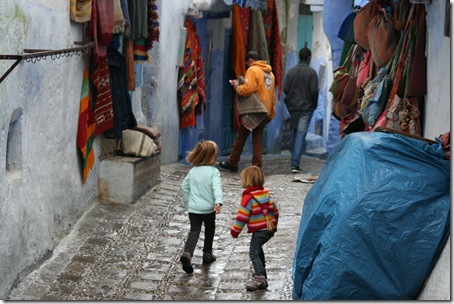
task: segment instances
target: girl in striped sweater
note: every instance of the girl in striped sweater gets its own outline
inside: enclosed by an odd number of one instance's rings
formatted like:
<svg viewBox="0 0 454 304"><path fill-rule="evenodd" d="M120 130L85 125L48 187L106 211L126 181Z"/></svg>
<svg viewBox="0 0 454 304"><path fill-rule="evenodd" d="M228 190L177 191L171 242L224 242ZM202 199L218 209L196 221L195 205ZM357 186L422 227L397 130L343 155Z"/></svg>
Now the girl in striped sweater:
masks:
<svg viewBox="0 0 454 304"><path fill-rule="evenodd" d="M245 225L247 224L248 230L247 232L252 234L250 245L249 255L254 269L253 280L246 284L246 290L253 291L260 289L265 289L268 287L264 252L262 246L272 238L277 230L278 218L278 208L274 203L269 194L269 191L263 187L264 183L264 175L261 169L257 166L252 165L243 170L241 174L241 179L242 187L245 188L235 222L231 230L231 234L233 238L237 238Z"/></svg>

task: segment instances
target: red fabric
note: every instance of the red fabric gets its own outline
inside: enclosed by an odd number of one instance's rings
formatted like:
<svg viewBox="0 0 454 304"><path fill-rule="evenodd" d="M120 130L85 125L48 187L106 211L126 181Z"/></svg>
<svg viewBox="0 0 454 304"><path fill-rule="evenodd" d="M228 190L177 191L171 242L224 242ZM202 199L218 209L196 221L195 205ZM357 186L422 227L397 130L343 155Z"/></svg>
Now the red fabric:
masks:
<svg viewBox="0 0 454 304"><path fill-rule="evenodd" d="M110 82L107 58L95 65L92 70L90 76L90 81L94 84L97 89L94 95L95 101L94 105L95 127L94 135L96 136L104 132L113 128L114 124L113 115L114 117Z"/></svg>
<svg viewBox="0 0 454 304"><path fill-rule="evenodd" d="M92 15L89 23L87 27L86 38L84 39L93 41L95 45L94 44L93 62L96 64L106 58L107 58L107 48L110 44L112 39L114 24L114 9L113 2L108 0L92 0Z"/></svg>
<svg viewBox="0 0 454 304"><path fill-rule="evenodd" d="M275 0L268 0L267 9L263 14L263 18L265 30L265 34L268 48L269 60L272 67L273 74L275 75L275 82L278 89L278 98L280 98L282 92L283 74L283 56L280 33L279 27L278 14Z"/></svg>
<svg viewBox="0 0 454 304"><path fill-rule="evenodd" d="M187 34L184 57L184 66L179 71L179 75L178 92L180 104L180 128L184 128L192 126L196 126L196 115L200 115L206 106L205 85L205 79L203 57L200 39L196 31L195 24L190 20L186 18L185 25L187 29Z"/></svg>

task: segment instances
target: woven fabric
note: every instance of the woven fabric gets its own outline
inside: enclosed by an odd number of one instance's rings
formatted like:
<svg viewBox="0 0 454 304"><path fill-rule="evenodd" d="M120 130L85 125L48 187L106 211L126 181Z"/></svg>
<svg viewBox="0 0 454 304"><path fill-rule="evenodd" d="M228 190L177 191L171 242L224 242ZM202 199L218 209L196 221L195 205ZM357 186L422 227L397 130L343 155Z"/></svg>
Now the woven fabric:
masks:
<svg viewBox="0 0 454 304"><path fill-rule="evenodd" d="M141 39L134 39L133 46L133 51L134 61L140 63L142 63L151 61L151 56L147 53L148 45L147 39L143 38L139 38Z"/></svg>
<svg viewBox="0 0 454 304"><path fill-rule="evenodd" d="M272 70L275 77L276 86L278 87L278 98L280 98L282 92L283 74L283 56L279 26L278 13L275 0L268 0L268 6L266 11L262 13L265 32L265 37L267 42L269 58L270 65L272 66Z"/></svg>
<svg viewBox="0 0 454 304"><path fill-rule="evenodd" d="M184 25L187 29L187 36L185 45L184 60L184 66L179 69L178 95L180 103L180 110L181 114L180 119L180 128L184 128L192 126L196 126L196 115L200 115L206 106L205 85L205 78L202 49L200 40L195 28L195 24L187 18Z"/></svg>
<svg viewBox="0 0 454 304"><path fill-rule="evenodd" d="M114 14L114 27L113 32L116 33L124 33L125 29L125 21L124 16L122 11L121 6L120 0L113 0Z"/></svg>
<svg viewBox="0 0 454 304"><path fill-rule="evenodd" d="M159 40L160 33L159 22L159 14L158 9L157 0L148 0L148 37L147 39L148 43L147 48L148 46L148 50L152 48L155 41L158 42Z"/></svg>
<svg viewBox="0 0 454 304"><path fill-rule="evenodd" d="M109 76L109 71L108 67L107 58L98 64L94 66L90 76L90 81L93 83L97 90L94 95L95 97L94 109L95 125L95 129L94 134L96 136L108 130L112 129L114 125L113 116L113 106L111 92L111 88Z"/></svg>
<svg viewBox="0 0 454 304"><path fill-rule="evenodd" d="M80 109L79 114L78 130L77 139L77 147L81 152L83 160L82 165L83 179L83 183L85 183L92 168L95 160L94 156L94 152L92 148L93 144L95 124L94 123L94 117L92 109L90 100L89 87L89 70L87 66L84 70L83 77L81 93Z"/></svg>

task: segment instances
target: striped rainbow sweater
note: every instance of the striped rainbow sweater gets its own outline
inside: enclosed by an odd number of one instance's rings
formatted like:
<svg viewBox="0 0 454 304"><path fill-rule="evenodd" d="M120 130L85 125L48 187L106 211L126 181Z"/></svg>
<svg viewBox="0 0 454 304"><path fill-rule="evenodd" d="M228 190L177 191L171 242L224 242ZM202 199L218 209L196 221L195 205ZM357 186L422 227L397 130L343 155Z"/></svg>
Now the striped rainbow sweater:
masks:
<svg viewBox="0 0 454 304"><path fill-rule="evenodd" d="M260 186L253 186L248 188L243 192L242 199L235 222L230 232L231 232L232 237L237 238L245 225L247 224L249 234L259 230L267 230L267 225L265 213L272 222L277 228L278 220L278 209L269 195L269 191Z"/></svg>

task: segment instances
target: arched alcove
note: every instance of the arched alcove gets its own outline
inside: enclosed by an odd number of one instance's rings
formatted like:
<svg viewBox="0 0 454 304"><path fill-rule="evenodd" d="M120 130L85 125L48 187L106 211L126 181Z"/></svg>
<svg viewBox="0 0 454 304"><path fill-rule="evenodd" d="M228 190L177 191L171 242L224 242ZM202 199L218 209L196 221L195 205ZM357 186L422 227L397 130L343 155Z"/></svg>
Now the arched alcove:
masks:
<svg viewBox="0 0 454 304"><path fill-rule="evenodd" d="M8 131L7 146L6 163L5 168L7 172L14 172L22 170L22 118L23 108L16 108L11 115L10 123Z"/></svg>

